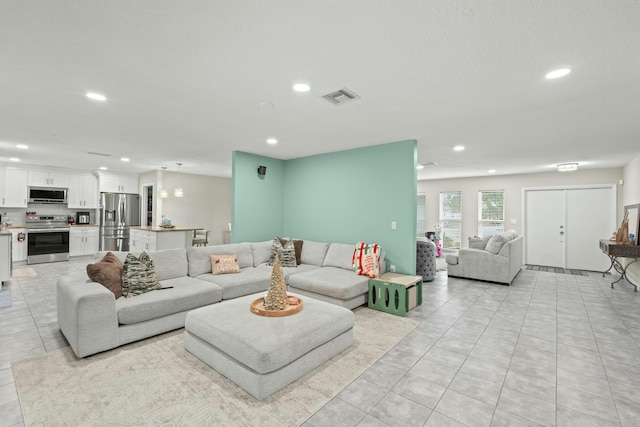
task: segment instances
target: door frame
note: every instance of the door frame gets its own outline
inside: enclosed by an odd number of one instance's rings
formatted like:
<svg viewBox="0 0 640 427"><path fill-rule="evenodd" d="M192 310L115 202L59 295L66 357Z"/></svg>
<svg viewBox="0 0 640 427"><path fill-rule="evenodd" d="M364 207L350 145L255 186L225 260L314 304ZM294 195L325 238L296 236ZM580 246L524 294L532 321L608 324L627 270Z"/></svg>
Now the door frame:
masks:
<svg viewBox="0 0 640 427"><path fill-rule="evenodd" d="M612 211L612 219L611 230L616 230L617 228L618 209L617 184L614 183L610 184L599 184L565 185L530 187L522 187L521 198L521 215L522 231L527 230L527 220L526 216L527 200L527 191L569 190L586 189L596 189L607 188L611 189L611 197L612 199L610 204ZM523 260L526 261L527 257L526 250L527 250L525 243L523 246ZM566 254L565 252L564 257L565 269L566 267ZM601 238L608 238L611 236L604 236ZM525 240L528 236L524 236Z"/></svg>

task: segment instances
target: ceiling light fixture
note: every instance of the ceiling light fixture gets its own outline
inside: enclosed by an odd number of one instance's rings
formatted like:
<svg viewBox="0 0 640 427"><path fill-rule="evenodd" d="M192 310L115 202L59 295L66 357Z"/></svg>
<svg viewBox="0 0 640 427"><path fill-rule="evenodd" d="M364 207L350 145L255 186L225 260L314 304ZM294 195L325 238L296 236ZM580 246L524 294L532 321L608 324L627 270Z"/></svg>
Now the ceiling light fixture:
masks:
<svg viewBox="0 0 640 427"><path fill-rule="evenodd" d="M571 72L571 69L567 68L561 68L547 73L545 77L548 79L554 79L566 76L567 75Z"/></svg>
<svg viewBox="0 0 640 427"><path fill-rule="evenodd" d="M101 170L107 170L107 167L101 166L98 168Z"/></svg>
<svg viewBox="0 0 640 427"><path fill-rule="evenodd" d="M487 171L489 172L488 173L492 174L496 172L496 171L495 169L491 169Z"/></svg>
<svg viewBox="0 0 640 427"><path fill-rule="evenodd" d="M310 90L310 86L308 84L304 83L298 83L293 85L293 90L297 92L307 92Z"/></svg>
<svg viewBox="0 0 640 427"><path fill-rule="evenodd" d="M121 160L121 161L125 162L129 162L130 160L130 159L126 157L122 157Z"/></svg>
<svg viewBox="0 0 640 427"><path fill-rule="evenodd" d="M14 158L16 157L8 159L13 162L18 162L21 160L18 158Z"/></svg>
<svg viewBox="0 0 640 427"><path fill-rule="evenodd" d="M105 95L93 92L87 92L86 95L87 98L98 101L103 101L103 103L107 99Z"/></svg>
<svg viewBox="0 0 640 427"><path fill-rule="evenodd" d="M465 146L461 145L454 146L454 151L463 151L465 150Z"/></svg>
<svg viewBox="0 0 640 427"><path fill-rule="evenodd" d="M176 187L174 190L174 196L177 197L183 197L183 191L182 187ZM181 168L182 163L176 163L178 167L178 173L180 170L180 166Z"/></svg>
<svg viewBox="0 0 640 427"><path fill-rule="evenodd" d="M557 170L560 172L574 171L578 169L578 163L565 163L561 164L557 164Z"/></svg>
<svg viewBox="0 0 640 427"><path fill-rule="evenodd" d="M274 145L278 143L278 140L275 138L267 138L266 142L271 145Z"/></svg>
<svg viewBox="0 0 640 427"><path fill-rule="evenodd" d="M27 145L23 144L18 144L17 143L16 148L21 149L28 149L29 147Z"/></svg>
<svg viewBox="0 0 640 427"><path fill-rule="evenodd" d="M416 169L420 170L424 169L425 165L424 167L424 164L417 164Z"/></svg>

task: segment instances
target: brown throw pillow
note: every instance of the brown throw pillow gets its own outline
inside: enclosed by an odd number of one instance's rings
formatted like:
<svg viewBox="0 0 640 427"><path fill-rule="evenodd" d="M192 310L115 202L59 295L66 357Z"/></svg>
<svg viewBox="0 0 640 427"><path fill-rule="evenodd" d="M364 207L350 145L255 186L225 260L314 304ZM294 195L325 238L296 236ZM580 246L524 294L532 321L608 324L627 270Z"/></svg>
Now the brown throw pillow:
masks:
<svg viewBox="0 0 640 427"><path fill-rule="evenodd" d="M116 299L122 296L122 276L123 264L115 255L109 252L97 263L87 265L87 274L90 279L103 285L114 294Z"/></svg>

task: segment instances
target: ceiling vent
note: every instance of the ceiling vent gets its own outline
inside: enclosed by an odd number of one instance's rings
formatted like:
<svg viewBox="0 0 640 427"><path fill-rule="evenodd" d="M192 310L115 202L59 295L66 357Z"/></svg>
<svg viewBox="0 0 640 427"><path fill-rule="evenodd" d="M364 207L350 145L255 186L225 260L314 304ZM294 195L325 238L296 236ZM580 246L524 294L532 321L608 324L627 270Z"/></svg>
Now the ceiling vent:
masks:
<svg viewBox="0 0 640 427"><path fill-rule="evenodd" d="M345 88L336 91L328 94L323 96L323 97L331 102L336 105L341 105L361 98L358 95L351 91Z"/></svg>

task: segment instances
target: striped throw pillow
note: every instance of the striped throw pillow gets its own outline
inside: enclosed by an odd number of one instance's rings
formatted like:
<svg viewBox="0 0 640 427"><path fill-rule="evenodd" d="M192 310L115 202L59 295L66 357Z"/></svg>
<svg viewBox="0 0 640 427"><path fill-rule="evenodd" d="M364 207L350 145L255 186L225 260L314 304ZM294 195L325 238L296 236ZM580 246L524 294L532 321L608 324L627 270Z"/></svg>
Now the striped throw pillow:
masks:
<svg viewBox="0 0 640 427"><path fill-rule="evenodd" d="M276 255L280 258L281 266L284 267L297 267L294 243L293 240L289 240L284 244L282 244L280 239L277 236L273 241L272 245L272 249L270 259L267 265L273 266Z"/></svg>
<svg viewBox="0 0 640 427"><path fill-rule="evenodd" d="M379 276L379 262L381 249L379 245L374 243L371 244L363 242L358 242L355 246L352 259L352 263L356 273L359 275L365 275L374 278Z"/></svg>

